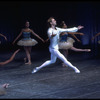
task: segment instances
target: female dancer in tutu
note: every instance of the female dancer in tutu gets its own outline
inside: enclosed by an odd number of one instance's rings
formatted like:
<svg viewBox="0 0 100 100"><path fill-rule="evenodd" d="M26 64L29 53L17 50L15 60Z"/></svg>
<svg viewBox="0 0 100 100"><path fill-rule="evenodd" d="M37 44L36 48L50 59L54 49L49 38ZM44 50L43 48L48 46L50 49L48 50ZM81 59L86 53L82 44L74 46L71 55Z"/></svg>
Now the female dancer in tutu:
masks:
<svg viewBox="0 0 100 100"><path fill-rule="evenodd" d="M65 56L66 58L68 54L68 49L78 52L85 52L83 51L88 52L92 51L90 50L92 49L80 49L73 46L73 43L76 41L72 38L67 36L69 35L68 34L70 34L76 38L78 42L79 41L80 41L74 34L76 33L72 32L68 32L67 31L67 35L66 32L62 32L60 35L60 40L58 46L59 44L59 49L62 49ZM62 21L61 26L61 28L65 28L66 30L67 26L64 21ZM79 33L81 35L85 35L83 33ZM62 65L65 66L67 66L63 63Z"/></svg>
<svg viewBox="0 0 100 100"><path fill-rule="evenodd" d="M21 30L20 34L19 34L15 40L13 41L13 45L15 43L18 38L22 35L23 35L23 39L20 40L16 43L20 46L23 46L25 50L26 54L26 58L23 58L25 59L23 60L28 59L28 62L24 64L32 65L31 64L31 56L30 55L31 51L31 47L36 45L38 42L34 39L31 38L31 33L41 40L43 42L45 41L31 29L28 27L30 26L29 21L26 21L25 26L25 28Z"/></svg>

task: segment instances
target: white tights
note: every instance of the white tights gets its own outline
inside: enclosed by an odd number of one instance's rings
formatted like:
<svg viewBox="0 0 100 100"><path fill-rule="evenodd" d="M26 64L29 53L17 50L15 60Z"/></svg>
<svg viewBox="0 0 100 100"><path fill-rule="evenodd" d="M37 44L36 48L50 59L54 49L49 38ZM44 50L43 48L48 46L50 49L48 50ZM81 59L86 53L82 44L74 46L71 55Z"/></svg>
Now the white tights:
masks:
<svg viewBox="0 0 100 100"><path fill-rule="evenodd" d="M77 70L77 68L70 63L64 56L64 55L59 52L59 50L55 49L53 49L49 48L49 50L51 53L51 60L49 60L45 62L40 66L37 68L41 68L49 65L55 63L57 58L59 58L61 60L67 65L75 70Z"/></svg>

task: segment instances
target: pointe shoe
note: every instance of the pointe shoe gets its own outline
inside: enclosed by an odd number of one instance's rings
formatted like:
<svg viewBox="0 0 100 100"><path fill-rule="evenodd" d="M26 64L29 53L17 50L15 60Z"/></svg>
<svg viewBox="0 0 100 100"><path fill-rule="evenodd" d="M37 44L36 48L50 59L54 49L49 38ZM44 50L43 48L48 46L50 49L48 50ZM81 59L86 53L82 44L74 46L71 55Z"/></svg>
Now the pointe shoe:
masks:
<svg viewBox="0 0 100 100"><path fill-rule="evenodd" d="M80 73L79 69L78 71L75 71L75 73Z"/></svg>

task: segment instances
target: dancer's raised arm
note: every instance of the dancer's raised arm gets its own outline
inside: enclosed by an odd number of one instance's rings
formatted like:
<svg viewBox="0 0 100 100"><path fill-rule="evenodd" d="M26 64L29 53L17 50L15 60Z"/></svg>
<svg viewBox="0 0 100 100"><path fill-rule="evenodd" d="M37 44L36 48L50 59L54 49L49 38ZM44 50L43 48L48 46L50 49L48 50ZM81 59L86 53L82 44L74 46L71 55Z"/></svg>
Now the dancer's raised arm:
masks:
<svg viewBox="0 0 100 100"><path fill-rule="evenodd" d="M94 36L93 38L92 36L92 40L93 40L98 36L100 35L100 32L95 35Z"/></svg>
<svg viewBox="0 0 100 100"><path fill-rule="evenodd" d="M17 37L16 37L12 44L14 44L18 38L22 35L23 30L23 28Z"/></svg>
<svg viewBox="0 0 100 100"><path fill-rule="evenodd" d="M32 34L38 38L43 42L44 42L44 40L32 30L31 29Z"/></svg>

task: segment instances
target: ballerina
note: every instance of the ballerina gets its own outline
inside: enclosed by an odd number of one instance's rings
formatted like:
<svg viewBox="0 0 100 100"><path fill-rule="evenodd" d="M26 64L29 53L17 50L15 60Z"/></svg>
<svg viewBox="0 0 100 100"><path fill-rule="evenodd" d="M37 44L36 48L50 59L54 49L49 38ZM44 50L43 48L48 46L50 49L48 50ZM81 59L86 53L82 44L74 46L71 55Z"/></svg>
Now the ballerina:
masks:
<svg viewBox="0 0 100 100"><path fill-rule="evenodd" d="M58 46L59 44L59 49L62 49L65 57L67 58L68 52L68 50L72 50L76 52L89 52L92 50L90 49L82 49L74 47L73 45L75 41L73 38L69 37L68 38L68 34L71 34L75 39L76 37L76 40L80 42L80 40L75 36L75 32L62 32L60 35L60 40ZM67 27L67 26L64 21L62 21L61 25L61 29L62 28L66 29ZM83 33L79 33L81 35L85 35ZM66 66L64 63L61 65Z"/></svg>
<svg viewBox="0 0 100 100"><path fill-rule="evenodd" d="M34 39L31 38L31 33L38 38L44 43L44 40L31 29L28 27L30 26L29 21L26 21L25 26L25 28L21 30L20 34L19 34L13 42L13 45L15 43L18 38L22 35L23 35L23 38L17 42L17 45L22 46L23 46L26 53L26 57L24 59L26 62L26 59L28 59L28 62L27 63L25 62L25 64L31 65L31 57L30 53L31 55L31 50L32 46L34 46L39 43Z"/></svg>

